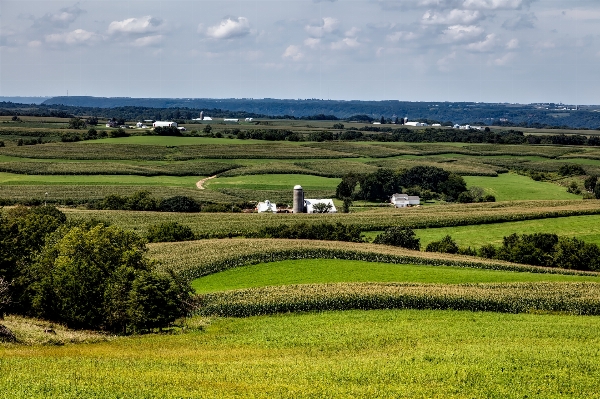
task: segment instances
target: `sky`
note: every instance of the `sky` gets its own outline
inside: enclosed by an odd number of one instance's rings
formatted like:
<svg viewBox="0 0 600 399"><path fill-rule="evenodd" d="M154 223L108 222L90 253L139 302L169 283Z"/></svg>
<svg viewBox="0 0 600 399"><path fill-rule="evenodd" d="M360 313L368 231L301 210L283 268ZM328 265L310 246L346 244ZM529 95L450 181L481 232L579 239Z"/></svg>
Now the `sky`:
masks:
<svg viewBox="0 0 600 399"><path fill-rule="evenodd" d="M0 0L0 96L60 96L211 98L275 98L300 99L503 102L516 103L550 102L570 104L600 104L600 0L240 0L196 1L108 0L56 1Z"/></svg>

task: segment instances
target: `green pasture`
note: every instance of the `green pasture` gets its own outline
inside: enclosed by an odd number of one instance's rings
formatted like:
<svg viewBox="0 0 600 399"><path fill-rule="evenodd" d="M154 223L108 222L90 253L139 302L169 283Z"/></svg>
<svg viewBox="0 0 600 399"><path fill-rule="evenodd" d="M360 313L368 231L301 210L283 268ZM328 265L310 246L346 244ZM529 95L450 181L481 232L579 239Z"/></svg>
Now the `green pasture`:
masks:
<svg viewBox="0 0 600 399"><path fill-rule="evenodd" d="M484 188L487 194L491 194L495 196L497 201L534 200L568 200L581 199L581 196L573 194L567 193L565 188L548 182L535 181L528 177L512 173L508 173L493 177L469 176L463 176L467 183L468 187L477 186Z"/></svg>
<svg viewBox="0 0 600 399"><path fill-rule="evenodd" d="M291 199L293 187L299 184L306 190L335 190L341 179L315 176L310 175L288 174L268 174L266 175L253 175L229 177L221 177L210 180L206 182L205 186L211 189L232 188L241 189L264 190L289 190Z"/></svg>
<svg viewBox="0 0 600 399"><path fill-rule="evenodd" d="M544 233L554 233L560 236L575 237L586 242L600 244L600 216L594 215L578 216L511 222L477 225L453 227L421 229L415 231L421 242L423 248L430 242L439 240L448 234L461 246L480 247L485 244L502 245L502 238L513 233L523 234Z"/></svg>
<svg viewBox="0 0 600 399"><path fill-rule="evenodd" d="M132 175L26 175L0 172L0 185L105 185L131 185L166 186L189 187L194 188L200 176L186 176L182 177L170 176L154 176L148 177Z"/></svg>
<svg viewBox="0 0 600 399"><path fill-rule="evenodd" d="M333 259L311 259L307 260L290 260L266 263L236 268L213 274L192 281L193 288L199 293L258 287L297 284L333 283L342 282L400 282L457 284L468 283L516 282L559 281L598 281L598 277L569 276L565 275L502 271L452 267L444 266L404 265Z"/></svg>
<svg viewBox="0 0 600 399"><path fill-rule="evenodd" d="M189 398L253 397L258 398L340 398L355 397L450 398L597 397L598 379L600 372L600 318L541 314L501 314L482 312L414 310L378 310L372 311L322 312L245 318L193 319L188 322L191 328L185 333L145 335L119 338L101 343L27 346L0 344L0 398Z"/></svg>

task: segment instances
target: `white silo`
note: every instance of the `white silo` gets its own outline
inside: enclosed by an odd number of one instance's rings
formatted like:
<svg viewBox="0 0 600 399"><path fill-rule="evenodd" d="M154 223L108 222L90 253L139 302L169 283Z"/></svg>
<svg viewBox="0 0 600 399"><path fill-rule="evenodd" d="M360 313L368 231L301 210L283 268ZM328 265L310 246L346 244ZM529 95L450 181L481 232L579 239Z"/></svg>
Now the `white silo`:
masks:
<svg viewBox="0 0 600 399"><path fill-rule="evenodd" d="M294 185L293 198L293 210L292 208L293 213L304 213L304 195L302 186L298 185L296 185L295 187Z"/></svg>

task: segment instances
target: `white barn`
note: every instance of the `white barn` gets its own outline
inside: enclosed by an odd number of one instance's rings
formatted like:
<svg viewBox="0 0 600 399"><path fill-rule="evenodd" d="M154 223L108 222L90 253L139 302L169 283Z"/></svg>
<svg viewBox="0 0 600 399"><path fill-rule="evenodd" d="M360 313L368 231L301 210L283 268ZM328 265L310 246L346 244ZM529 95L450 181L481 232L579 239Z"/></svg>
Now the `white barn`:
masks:
<svg viewBox="0 0 600 399"><path fill-rule="evenodd" d="M416 206L420 205L420 196L410 196L406 194L393 194L390 201L396 208L400 208L412 206Z"/></svg>
<svg viewBox="0 0 600 399"><path fill-rule="evenodd" d="M177 127L177 123L176 122L166 121L157 121L153 123L153 126L154 128L159 127Z"/></svg>
<svg viewBox="0 0 600 399"><path fill-rule="evenodd" d="M259 202L257 205L257 212L260 213L268 212L277 213L277 208L275 203L271 203L268 199L263 202Z"/></svg>
<svg viewBox="0 0 600 399"><path fill-rule="evenodd" d="M330 205L330 208L327 213L337 213L337 210L334 204L332 199L305 199L304 201L305 205L305 209L306 213L316 213L314 207L315 205L320 204Z"/></svg>

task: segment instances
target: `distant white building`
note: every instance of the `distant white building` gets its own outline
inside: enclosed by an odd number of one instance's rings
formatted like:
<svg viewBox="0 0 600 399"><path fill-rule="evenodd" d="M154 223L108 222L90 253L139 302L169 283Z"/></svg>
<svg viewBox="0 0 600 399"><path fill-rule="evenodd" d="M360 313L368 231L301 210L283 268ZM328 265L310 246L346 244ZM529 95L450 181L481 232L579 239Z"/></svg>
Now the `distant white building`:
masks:
<svg viewBox="0 0 600 399"><path fill-rule="evenodd" d="M323 204L330 207L327 213L337 213L337 210L334 204L332 199L305 199L304 201L305 209L306 213L316 213L315 210L314 206L318 204Z"/></svg>
<svg viewBox="0 0 600 399"><path fill-rule="evenodd" d="M409 126L421 127L422 126L428 126L428 124L426 123L416 122L412 122L412 121L410 122L405 122L404 125Z"/></svg>
<svg viewBox="0 0 600 399"><path fill-rule="evenodd" d="M157 121L153 123L153 126L154 128L159 127L177 127L177 123L176 122L166 121Z"/></svg>
<svg viewBox="0 0 600 399"><path fill-rule="evenodd" d="M137 128L142 128L143 125L142 122L137 122L136 125Z"/></svg>
<svg viewBox="0 0 600 399"><path fill-rule="evenodd" d="M239 119L235 118L224 118L223 121L226 122L235 122L235 123L239 122Z"/></svg>
<svg viewBox="0 0 600 399"><path fill-rule="evenodd" d="M277 209L276 204L272 203L268 200L263 201L265 202L259 202L257 205L257 212L259 213L263 213L268 212L277 213Z"/></svg>
<svg viewBox="0 0 600 399"><path fill-rule="evenodd" d="M245 122L252 122L253 120L253 118L245 118Z"/></svg>
<svg viewBox="0 0 600 399"><path fill-rule="evenodd" d="M390 201L396 208L400 208L412 206L416 206L420 205L420 196L410 196L406 194L393 194Z"/></svg>

